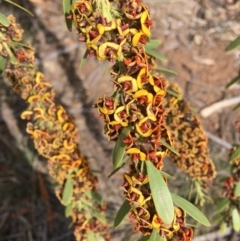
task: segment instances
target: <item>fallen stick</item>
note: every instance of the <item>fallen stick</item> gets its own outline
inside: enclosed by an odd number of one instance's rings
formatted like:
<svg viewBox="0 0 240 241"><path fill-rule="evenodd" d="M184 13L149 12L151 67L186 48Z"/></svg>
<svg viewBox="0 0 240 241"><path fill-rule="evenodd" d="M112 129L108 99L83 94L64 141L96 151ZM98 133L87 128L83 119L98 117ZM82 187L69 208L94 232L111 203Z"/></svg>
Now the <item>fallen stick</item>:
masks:
<svg viewBox="0 0 240 241"><path fill-rule="evenodd" d="M240 97L234 97L232 98L223 100L215 103L205 108L200 111L200 115L204 118L206 118L215 112L220 111L224 108L238 103L240 102Z"/></svg>

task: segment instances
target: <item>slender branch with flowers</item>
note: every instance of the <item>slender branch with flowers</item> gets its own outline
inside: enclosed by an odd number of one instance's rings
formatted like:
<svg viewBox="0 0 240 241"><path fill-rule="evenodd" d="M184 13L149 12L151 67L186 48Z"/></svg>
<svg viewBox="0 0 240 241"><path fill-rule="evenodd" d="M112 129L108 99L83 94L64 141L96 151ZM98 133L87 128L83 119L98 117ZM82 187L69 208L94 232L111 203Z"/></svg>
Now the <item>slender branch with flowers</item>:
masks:
<svg viewBox="0 0 240 241"><path fill-rule="evenodd" d="M64 108L55 102L55 93L51 85L45 78L43 74L36 69L35 64L34 51L32 47L21 43L22 35L23 31L17 23L12 15L9 15L5 25L0 24L0 35L1 39L0 50L0 56L6 60L6 65L5 72L14 92L21 96L28 104L28 109L21 114L21 118L28 121L26 130L29 135L33 139L34 145L39 154L48 160L48 165L49 172L56 184L55 194L65 208L66 217L71 216L74 229L74 234L77 240L81 241L90 240L93 234L106 239L106 241L112 239L107 232L107 222L104 214L106 206L97 192L97 177L91 172L87 158L83 156L78 147L77 140L77 129L72 118L68 116Z"/></svg>
<svg viewBox="0 0 240 241"><path fill-rule="evenodd" d="M123 206L135 228L144 236L152 238L156 236L164 239L191 240L193 236L193 230L186 225L185 211L178 206L174 206L167 184L167 178L162 176L160 172L164 166L163 161L172 145L172 141L170 132L166 125L166 112L163 104L163 100L166 94L166 80L155 72L156 64L154 58L146 53L145 46L150 39L152 24L149 8L140 1L121 1L117 2L109 1L107 6L103 6L103 1L95 1L79 0L73 5L68 19L72 20L79 36L79 40L86 43L87 51L87 56L95 56L100 60L107 60L113 63L110 73L113 79L114 87L112 95L99 98L95 106L99 110L100 118L104 120L104 130L109 140L117 142L113 153L113 166L119 169L124 162L124 152L129 160L130 171L124 174L123 186L125 201ZM122 221L115 219L115 227ZM124 208L120 208L121 213Z"/></svg>

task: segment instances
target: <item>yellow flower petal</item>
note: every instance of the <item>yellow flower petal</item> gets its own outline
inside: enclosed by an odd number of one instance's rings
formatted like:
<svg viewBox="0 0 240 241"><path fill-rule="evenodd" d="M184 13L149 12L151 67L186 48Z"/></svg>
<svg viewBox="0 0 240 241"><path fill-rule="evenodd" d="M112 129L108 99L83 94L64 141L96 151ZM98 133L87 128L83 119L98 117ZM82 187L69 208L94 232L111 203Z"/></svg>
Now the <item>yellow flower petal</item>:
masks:
<svg viewBox="0 0 240 241"><path fill-rule="evenodd" d="M142 13L140 21L141 23L142 32L148 37L150 37L151 33L149 28L145 25L145 21L149 18L149 14L148 14L147 10Z"/></svg>
<svg viewBox="0 0 240 241"><path fill-rule="evenodd" d="M37 102L40 98L40 96L38 95L31 95L33 96L29 96L27 100L28 103Z"/></svg>
<svg viewBox="0 0 240 241"><path fill-rule="evenodd" d="M97 24L97 28L100 36L101 35L104 33L105 29L105 28L102 24L98 23L100 24Z"/></svg>
<svg viewBox="0 0 240 241"><path fill-rule="evenodd" d="M136 33L132 39L132 44L135 48L137 46L142 35L142 32L137 32L139 33Z"/></svg>
<svg viewBox="0 0 240 241"><path fill-rule="evenodd" d="M107 42L102 44L98 47L97 56L100 60L106 60L107 58L106 54L106 50L107 48L111 48L111 49L115 50L115 52L114 57L117 58L119 54L119 50L121 50L121 46L115 43L111 42Z"/></svg>
<svg viewBox="0 0 240 241"><path fill-rule="evenodd" d="M36 79L36 83L38 83L38 84L42 82L44 78L44 77L43 73L39 72L37 72Z"/></svg>
<svg viewBox="0 0 240 241"><path fill-rule="evenodd" d="M160 222L159 218L157 214L156 213L153 217L152 224L153 228L158 229L159 229L161 225Z"/></svg>
<svg viewBox="0 0 240 241"><path fill-rule="evenodd" d="M75 148L76 144L71 140L64 140L63 143L64 148L67 150L73 150Z"/></svg>
<svg viewBox="0 0 240 241"><path fill-rule="evenodd" d="M127 150L126 153L129 154L139 154L139 158L141 161L145 161L146 159L146 154L142 152L137 148L131 148Z"/></svg>
<svg viewBox="0 0 240 241"><path fill-rule="evenodd" d="M137 77L137 84L139 89L143 89L142 88L141 76L147 73L147 69L146 68L142 68L139 73Z"/></svg>
<svg viewBox="0 0 240 241"><path fill-rule="evenodd" d="M136 79L130 76L122 76L118 78L117 81L118 83L131 82L132 86L132 88L126 92L136 92L138 90L137 83Z"/></svg>
<svg viewBox="0 0 240 241"><path fill-rule="evenodd" d="M29 119L33 113L33 111L25 111L23 112L22 113L20 117L22 118L20 119Z"/></svg>

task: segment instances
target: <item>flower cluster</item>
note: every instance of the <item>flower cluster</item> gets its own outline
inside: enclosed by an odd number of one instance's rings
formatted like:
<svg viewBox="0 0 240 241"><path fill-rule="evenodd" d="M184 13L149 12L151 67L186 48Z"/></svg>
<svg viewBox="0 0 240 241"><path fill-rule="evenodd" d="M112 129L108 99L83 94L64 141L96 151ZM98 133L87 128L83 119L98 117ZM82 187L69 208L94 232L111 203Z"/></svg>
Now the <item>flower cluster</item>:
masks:
<svg viewBox="0 0 240 241"><path fill-rule="evenodd" d="M192 240L193 236L193 230L186 226L186 213L182 209L178 207L174 207L174 218L172 224L165 224L156 212L149 184L148 176L141 171L140 163L137 164L138 168L136 169L136 163L132 163L130 166L130 172L124 174L124 181L123 186L125 199L128 200L131 206L131 210L129 216L130 220L133 224L136 230L138 230L145 236L150 235L154 228L162 237L166 237L167 240L181 240L188 241Z"/></svg>
<svg viewBox="0 0 240 241"><path fill-rule="evenodd" d="M222 193L222 199L220 199L219 207L221 203L221 210L220 207L217 211L217 213L215 216L217 220L221 223L222 227L224 227L228 225L232 226L235 231L238 232L240 231L239 223L240 213L240 157L235 153L238 153L239 149L239 145L235 145L230 151L229 156L230 171L230 175L226 178L223 180Z"/></svg>
<svg viewBox="0 0 240 241"><path fill-rule="evenodd" d="M240 199L239 196L236 196L235 190L238 182L240 182L240 157L238 157L230 161L231 171L230 169L231 174L229 177L225 179L223 186L222 195L227 198L233 201L234 202L239 203ZM231 149L229 157L230 155L230 158L235 151L236 153L237 148L239 148L239 146L235 146Z"/></svg>
<svg viewBox="0 0 240 241"><path fill-rule="evenodd" d="M151 57L146 54L144 46L147 42L150 36L150 31L152 24L148 7L139 0L128 0L118 1L117 11L122 18L114 15L109 22L107 18L98 8L98 1L86 0L77 0L72 7L72 14L69 18L73 19L74 24L80 36L79 40L86 43L88 56L95 56L100 60L106 60L111 61L113 65L110 71L113 79L114 87L114 91L111 96L105 96L98 99L95 106L98 110L100 114L100 118L104 120L105 126L105 133L109 139L115 141L121 137L125 146L125 150L130 159L130 171L124 175L124 181L123 186L125 199L128 200L131 207L130 215L130 219L136 230L138 230L144 235L150 235L155 228L161 236L165 236L169 239L174 237L178 240L191 240L193 233L192 229L186 227L184 211L176 207L175 214L173 222L169 225L164 224L158 215L152 199L152 195L147 175L144 169L144 162L151 161L158 170L163 169L163 159L167 154L168 150L166 146L162 144L161 140L164 140L167 145L171 146L171 139L170 134L165 125L165 115L163 105L163 99L166 94L166 83L164 78L154 73L154 64ZM114 3L112 7L114 10Z"/></svg>
<svg viewBox="0 0 240 241"><path fill-rule="evenodd" d="M28 120L27 127L27 132L33 140L35 147L40 155L48 159L48 163L49 173L57 183L56 194L62 204L66 206L66 215L71 216L75 227L74 232L77 241L87 241L88 232L92 232L104 237L106 241L111 239L106 229L107 228L103 215L106 206L102 203L91 197L96 196L97 182L97 177L92 174L86 157L82 156L77 144L77 130L73 122L72 118L68 116L65 110L62 106L55 103L55 93L51 85L45 78L43 74L35 69L34 62L34 50L30 47L14 44L15 47L10 49L18 61L17 64L8 63L6 70L6 74L12 85L13 90L28 102L28 109L21 114L22 119ZM10 26L7 28L0 26L1 33L5 35L4 42L10 46L12 40L17 41L21 40L22 31L13 16L9 16ZM99 215L103 217L102 219L98 219ZM8 56L4 53L3 56Z"/></svg>
<svg viewBox="0 0 240 241"><path fill-rule="evenodd" d="M174 138L173 145L174 147L180 155L180 157L174 154L175 153L170 153L171 159L182 169L191 176L199 180L202 180L207 183L212 181L216 174L214 164L210 158L208 149L207 144L207 137L200 123L199 117L195 114L193 114L191 109L187 102L183 99L181 90L177 84L171 84L168 88L169 90L174 92L176 96L169 93L164 100L165 101L164 105L166 109L167 113L167 124L170 128L172 133L174 134Z"/></svg>

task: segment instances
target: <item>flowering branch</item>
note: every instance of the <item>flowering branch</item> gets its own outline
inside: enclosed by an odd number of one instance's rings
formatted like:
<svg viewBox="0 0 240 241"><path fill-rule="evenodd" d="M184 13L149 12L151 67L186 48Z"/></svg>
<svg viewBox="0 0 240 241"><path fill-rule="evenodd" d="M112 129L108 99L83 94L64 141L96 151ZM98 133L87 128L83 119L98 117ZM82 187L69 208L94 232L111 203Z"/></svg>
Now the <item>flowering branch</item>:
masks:
<svg viewBox="0 0 240 241"><path fill-rule="evenodd" d="M26 131L34 141L34 145L39 154L48 159L48 167L50 175L55 181L57 185L56 190L56 194L61 203L66 207L65 212L66 216L71 216L76 240L81 241L89 240L94 236L103 238L107 241L111 239L110 235L107 232L107 222L104 216L106 206L97 192L97 177L92 174L86 157L82 155L78 147L77 140L77 129L72 118L68 116L64 108L55 102L55 93L50 83L45 79L44 75L35 68L34 50L29 46L20 43L23 31L16 22L14 17L11 15L7 18L9 22L5 26L0 24L1 43L0 44L0 56L8 61L5 72L7 77L12 85L12 89L28 103L28 109L21 114L21 118L28 121Z"/></svg>

